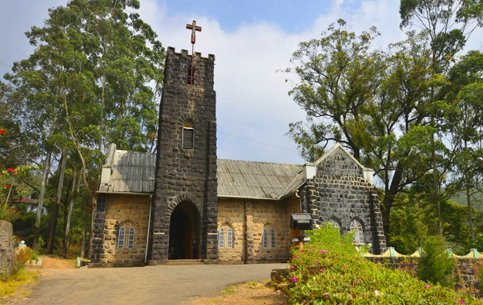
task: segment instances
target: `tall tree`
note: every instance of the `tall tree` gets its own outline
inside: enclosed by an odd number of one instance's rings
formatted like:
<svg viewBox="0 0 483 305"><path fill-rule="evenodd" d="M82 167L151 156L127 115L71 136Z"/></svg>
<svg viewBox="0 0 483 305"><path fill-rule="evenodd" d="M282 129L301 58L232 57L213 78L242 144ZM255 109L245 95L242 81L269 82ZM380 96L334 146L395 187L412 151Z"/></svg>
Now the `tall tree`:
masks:
<svg viewBox="0 0 483 305"><path fill-rule="evenodd" d="M415 27L421 29L421 33L427 36L430 45L433 73L436 74L446 75L454 60L456 54L461 51L465 44L467 39L474 29L481 26L483 21L483 5L480 1L466 0L401 0L400 5L401 27ZM435 150L432 151L433 198L438 214L439 235L442 235L443 231L442 225L440 191L444 175L442 171L446 170L445 164L438 162L437 154ZM441 123L436 116L436 112L428 117L428 122L437 130L441 127ZM440 96L437 88L431 88L429 96L429 103L435 104ZM433 135L432 143L435 147L437 141L443 141L436 131Z"/></svg>
<svg viewBox="0 0 483 305"><path fill-rule="evenodd" d="M293 56L292 61L296 66L293 70L301 81L290 92L294 99L307 113L308 128L301 122L290 124L290 133L302 149L302 153L309 159L315 158L313 146L320 143L324 146L331 141L341 142L353 152L355 157L367 166L372 167L384 183L383 216L386 234L390 231L389 220L390 212L397 194L424 174L429 167L427 154L431 150L427 144L432 132L431 126L426 126L424 122L429 110L426 100L430 87L442 83L431 74L431 61L428 51L424 46L424 40L418 35L411 34L406 41L394 45L388 54L370 50L371 42L376 33L374 29L359 35L346 30L344 21L339 21L338 26L332 25L322 38L301 43Z"/></svg>
<svg viewBox="0 0 483 305"><path fill-rule="evenodd" d="M475 194L482 192L482 167L477 159L483 155L483 149L481 145L483 140L483 53L476 51L471 51L460 59L460 61L453 66L449 72L449 76L450 84L446 87L447 91L445 94L448 106L450 109L449 114L444 121L443 128L447 132L452 151L451 156L453 172L452 179L452 189L465 190L471 242L474 246L475 238L474 214L472 200Z"/></svg>
<svg viewBox="0 0 483 305"><path fill-rule="evenodd" d="M337 24L332 24L320 39L313 39L299 44L299 48L292 56L291 62L295 64L295 68L286 70L294 73L299 77L300 81L289 93L300 107L306 111L308 126L300 122L290 124L289 133L302 150L302 155L312 161L332 141L338 141L351 149L358 160L361 156L361 150L367 140L365 114L367 110L367 103L372 100L382 79L381 73L384 69L384 63L381 59L382 55L377 52L369 52L370 44L378 33L374 28L357 36L354 32L347 31L345 20L338 20Z"/></svg>
<svg viewBox="0 0 483 305"><path fill-rule="evenodd" d="M162 66L164 51L154 32L135 11L139 6L139 0L117 0L72 0L66 5L49 10L49 16L43 27L34 27L26 34L35 50L29 58L14 64L12 72L5 77L12 87L10 97L17 97L24 115L22 127L28 126L38 137L43 156L53 155L52 160L70 159L79 161L78 165L72 162L66 164L81 174L83 191L93 195L98 183L98 175L105 143L117 143L122 149L148 150L154 146L151 134L155 134L159 88L162 78ZM61 187L68 184L58 181ZM54 169L61 165L54 163ZM54 225L50 232L56 232ZM62 153L61 159L55 157Z"/></svg>

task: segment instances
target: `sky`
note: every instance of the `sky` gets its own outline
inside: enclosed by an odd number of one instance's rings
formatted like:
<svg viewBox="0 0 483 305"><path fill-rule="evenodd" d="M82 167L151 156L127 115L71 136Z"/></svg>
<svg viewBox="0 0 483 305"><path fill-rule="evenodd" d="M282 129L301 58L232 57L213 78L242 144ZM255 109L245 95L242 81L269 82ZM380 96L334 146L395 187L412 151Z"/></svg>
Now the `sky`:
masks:
<svg viewBox="0 0 483 305"><path fill-rule="evenodd" d="M374 25L382 33L375 43L376 47L383 49L390 43L404 39L404 33L399 27L399 0L222 0L141 0L140 17L152 26L164 46L173 46L178 52L182 49L191 50L190 33L184 26L195 19L202 30L197 36L195 50L205 56L215 53L215 88L217 95L217 158L284 163L303 163L295 143L287 135L289 123L306 119L304 114L287 93L295 85L293 76L280 71L290 66L290 58L300 42L319 37L322 32L339 18L345 19L352 30L359 33ZM24 34L32 26L42 26L48 15L48 8L66 4L68 0L0 0L0 76L9 71L14 62L28 57L33 50ZM479 29L473 33L466 47L483 51L483 31Z"/></svg>

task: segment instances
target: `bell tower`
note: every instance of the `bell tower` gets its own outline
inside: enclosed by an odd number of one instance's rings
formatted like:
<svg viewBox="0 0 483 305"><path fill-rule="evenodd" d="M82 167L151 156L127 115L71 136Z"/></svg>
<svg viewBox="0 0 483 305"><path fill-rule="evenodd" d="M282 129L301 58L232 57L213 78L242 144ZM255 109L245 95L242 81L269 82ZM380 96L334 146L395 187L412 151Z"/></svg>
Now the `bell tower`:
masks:
<svg viewBox="0 0 483 305"><path fill-rule="evenodd" d="M206 261L218 261L217 229L217 176L216 135L216 94L214 90L214 54L205 58L199 53L188 54L186 50L176 53L174 48L169 47L167 51L164 75L163 92L159 112L159 121L154 197L153 198L150 235L149 264L158 264L170 259L202 259Z"/></svg>

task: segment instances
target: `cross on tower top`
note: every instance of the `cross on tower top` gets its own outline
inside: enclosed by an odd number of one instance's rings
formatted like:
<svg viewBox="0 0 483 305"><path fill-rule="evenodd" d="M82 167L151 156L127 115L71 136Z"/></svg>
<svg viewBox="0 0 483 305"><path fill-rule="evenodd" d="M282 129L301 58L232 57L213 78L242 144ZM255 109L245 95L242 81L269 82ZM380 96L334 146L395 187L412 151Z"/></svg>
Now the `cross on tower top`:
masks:
<svg viewBox="0 0 483 305"><path fill-rule="evenodd" d="M186 25L186 29L188 29L192 31L191 36L191 43L194 45L196 41L196 31L197 31L201 32L202 28L201 27L196 25L196 20L194 20L193 19L192 24L188 24Z"/></svg>

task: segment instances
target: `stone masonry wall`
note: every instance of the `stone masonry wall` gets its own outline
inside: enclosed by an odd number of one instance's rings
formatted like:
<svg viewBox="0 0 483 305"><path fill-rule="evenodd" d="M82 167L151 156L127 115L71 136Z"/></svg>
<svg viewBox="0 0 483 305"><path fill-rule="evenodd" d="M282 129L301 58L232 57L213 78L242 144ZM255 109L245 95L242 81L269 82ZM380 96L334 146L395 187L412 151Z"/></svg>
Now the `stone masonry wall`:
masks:
<svg viewBox="0 0 483 305"><path fill-rule="evenodd" d="M304 201L309 204L304 204L312 215L313 223L317 225L323 222L331 221L337 223L342 231L341 233L345 233L349 231L351 222L355 219L361 223L363 227L364 237L365 243L372 243L372 253L381 253L386 247L383 229L382 216L379 207L379 201L376 190L373 185L365 181L361 167L340 148L320 162L317 167L317 175L313 179L309 179L303 192Z"/></svg>
<svg viewBox="0 0 483 305"><path fill-rule="evenodd" d="M160 263L168 259L168 249L171 214L177 204L187 201L195 205L200 214L201 250L201 258L207 261L214 261L218 260L217 239L217 228L216 127L216 96L213 88L214 56L210 55L204 59L199 52L195 54L194 84L188 84L188 76L192 58L185 50L177 54L173 48L168 48L164 73L164 83L162 100L160 104L160 114L158 134L158 148L154 195L151 242L150 243L150 264ZM184 149L182 143L182 130L186 123L190 124L194 131L194 149Z"/></svg>
<svg viewBox="0 0 483 305"><path fill-rule="evenodd" d="M455 288L469 293L477 295L479 294L478 287L480 286L479 279L479 268L483 267L483 259L458 258L455 270L456 283ZM405 271L415 276L419 260L419 258L385 257L368 257L366 258L376 263L381 264L389 268L401 270Z"/></svg>
<svg viewBox="0 0 483 305"><path fill-rule="evenodd" d="M219 249L219 261L224 262L238 263L245 262L249 263L258 262L284 262L288 260L291 243L290 214L300 210L297 198L294 197L279 201L257 200L229 199L220 199L218 203L218 229L222 226L230 226L234 232L234 238L233 248L224 247ZM271 247L270 242L268 247L263 247L262 242L263 229L265 225L275 230L275 247Z"/></svg>
<svg viewBox="0 0 483 305"><path fill-rule="evenodd" d="M148 227L150 197L145 195L106 195L102 237L103 239L102 250L98 252L98 258L93 262L100 265L109 266L139 266L144 265ZM119 230L121 227L125 227L124 247L121 249L117 247ZM130 228L134 228L134 243L132 248L128 248L128 237Z"/></svg>
<svg viewBox="0 0 483 305"><path fill-rule="evenodd" d="M15 256L13 238L12 223L2 220L0 220L0 279L5 276L11 275L13 273L15 265Z"/></svg>

